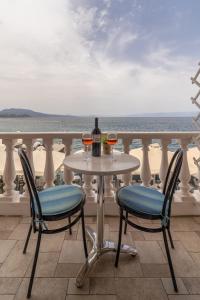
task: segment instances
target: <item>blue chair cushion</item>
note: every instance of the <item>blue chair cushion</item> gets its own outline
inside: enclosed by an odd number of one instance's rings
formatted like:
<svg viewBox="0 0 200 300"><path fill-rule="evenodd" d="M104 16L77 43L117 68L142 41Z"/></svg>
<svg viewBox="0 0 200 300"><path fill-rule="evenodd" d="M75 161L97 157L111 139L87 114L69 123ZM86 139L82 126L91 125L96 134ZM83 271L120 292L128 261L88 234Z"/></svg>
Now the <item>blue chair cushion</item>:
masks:
<svg viewBox="0 0 200 300"><path fill-rule="evenodd" d="M162 210L164 199L164 195L160 192L154 189L153 189L138 185L131 185L120 189L118 193L118 198L119 204L123 205L122 206L137 212L140 213L151 215L159 216L162 214Z"/></svg>
<svg viewBox="0 0 200 300"><path fill-rule="evenodd" d="M61 186L57 186L49 188L48 188L38 193L39 198L43 215L57 215L71 211L73 209L78 206L81 202L84 196L83 192L82 191L78 186L70 185L59 185Z"/></svg>

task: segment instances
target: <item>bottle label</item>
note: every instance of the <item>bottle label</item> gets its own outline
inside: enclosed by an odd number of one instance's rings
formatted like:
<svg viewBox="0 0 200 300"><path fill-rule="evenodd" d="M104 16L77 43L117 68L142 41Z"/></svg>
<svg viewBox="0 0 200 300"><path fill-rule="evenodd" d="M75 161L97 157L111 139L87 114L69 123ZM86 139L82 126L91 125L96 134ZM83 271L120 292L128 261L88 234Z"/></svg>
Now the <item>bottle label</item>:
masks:
<svg viewBox="0 0 200 300"><path fill-rule="evenodd" d="M101 136L99 134L97 135L94 134L93 137L93 143L100 143L101 141Z"/></svg>

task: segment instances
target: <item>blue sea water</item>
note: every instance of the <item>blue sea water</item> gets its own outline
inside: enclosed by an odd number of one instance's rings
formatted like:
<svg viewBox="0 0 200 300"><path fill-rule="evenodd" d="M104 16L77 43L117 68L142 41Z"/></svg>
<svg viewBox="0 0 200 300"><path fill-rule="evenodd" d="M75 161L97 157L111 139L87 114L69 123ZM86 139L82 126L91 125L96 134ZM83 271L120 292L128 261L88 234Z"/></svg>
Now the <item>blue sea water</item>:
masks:
<svg viewBox="0 0 200 300"><path fill-rule="evenodd" d="M196 129L192 123L192 118L188 117L99 117L99 126L102 131L149 131L192 131ZM0 118L0 132L14 132L18 131L25 132L30 132L63 131L91 131L94 126L94 118L90 117L51 117L47 118Z"/></svg>
<svg viewBox="0 0 200 300"><path fill-rule="evenodd" d="M23 118L0 118L0 132L14 132L18 131L23 132L50 132L63 131L67 132L72 131L76 132L79 131L91 131L94 126L94 117L72 117L68 116L68 117ZM145 131L149 132L166 131L194 131L195 128L192 122L192 118L188 117L99 117L99 126L102 131L121 131L125 132L130 131ZM136 148L141 146L141 140L134 140L130 148ZM74 146L75 149L80 149L82 146L80 139L79 141L75 141ZM172 144L168 145L172 149L177 148L177 142L172 140ZM117 149L122 149L122 144L120 140L117 145ZM155 140L152 142L160 142Z"/></svg>

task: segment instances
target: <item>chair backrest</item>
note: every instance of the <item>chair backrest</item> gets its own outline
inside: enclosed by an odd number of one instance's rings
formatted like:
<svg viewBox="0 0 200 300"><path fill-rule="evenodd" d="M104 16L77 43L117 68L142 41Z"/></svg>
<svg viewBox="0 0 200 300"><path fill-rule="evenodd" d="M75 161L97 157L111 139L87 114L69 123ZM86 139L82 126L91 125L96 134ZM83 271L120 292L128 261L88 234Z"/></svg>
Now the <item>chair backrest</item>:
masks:
<svg viewBox="0 0 200 300"><path fill-rule="evenodd" d="M22 166L25 178L27 184L30 197L30 203L32 216L33 218L37 217L40 220L42 220L42 212L38 194L35 184L35 182L31 166L27 156L25 150L19 147L18 152Z"/></svg>
<svg viewBox="0 0 200 300"><path fill-rule="evenodd" d="M177 149L172 158L170 162L165 181L163 189L163 194L165 195L164 202L162 210L162 215L166 217L166 213L170 218L171 210L171 205L174 193L178 183L178 180L182 164L183 158L183 150L181 149Z"/></svg>

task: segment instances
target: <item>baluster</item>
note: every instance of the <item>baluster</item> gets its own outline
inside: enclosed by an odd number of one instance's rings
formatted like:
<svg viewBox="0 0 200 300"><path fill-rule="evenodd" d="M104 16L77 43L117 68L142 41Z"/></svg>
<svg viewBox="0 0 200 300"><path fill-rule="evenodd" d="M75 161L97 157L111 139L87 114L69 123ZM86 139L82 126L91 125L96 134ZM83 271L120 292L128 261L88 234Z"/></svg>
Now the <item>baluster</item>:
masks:
<svg viewBox="0 0 200 300"><path fill-rule="evenodd" d="M124 149L124 153L129 154L130 148L130 144L132 144L132 138L124 138L123 141ZM123 177L124 185L129 185L131 181L132 176L131 173L126 173L128 174L124 174Z"/></svg>
<svg viewBox="0 0 200 300"><path fill-rule="evenodd" d="M27 139L23 139L23 142L26 146L26 150L27 156L29 160L33 174L34 178L35 177L35 173L33 161L33 150L32 139L30 138L25 138ZM24 186L25 191L23 195L25 198L29 197L29 193L28 188L26 182ZM24 181L25 183L25 179L24 177Z"/></svg>
<svg viewBox="0 0 200 300"><path fill-rule="evenodd" d="M93 191L93 187L92 183L93 177L92 175L83 175L84 182L83 187L84 190L86 194L87 198L87 200L94 200L95 192Z"/></svg>
<svg viewBox="0 0 200 300"><path fill-rule="evenodd" d="M165 139L162 139L161 142L161 147L162 153L160 169L159 175L161 183L160 184L160 188L163 189L168 168L168 147L169 141Z"/></svg>
<svg viewBox="0 0 200 300"><path fill-rule="evenodd" d="M6 146L5 152L6 150L6 158L4 171L3 175L3 179L5 184L4 188L5 190L4 196L11 198L16 194L15 189L14 191L15 186L14 182L16 174L15 171L14 158L13 151L14 147L13 144L13 140L9 139L3 139L3 144L7 145Z"/></svg>
<svg viewBox="0 0 200 300"><path fill-rule="evenodd" d="M45 138L44 141L44 143L46 151L45 169L44 171L45 187L46 188L54 186L54 182L53 184L54 178L54 167L53 158L52 149L53 151L52 144L52 139L50 138Z"/></svg>
<svg viewBox="0 0 200 300"><path fill-rule="evenodd" d="M188 145L190 141L187 139L181 139L180 143L183 150L183 161L182 166L179 177L180 181L181 181L180 184L179 183L181 197L191 197L191 193L189 192L190 188L189 182L190 180L190 173L188 164L187 155Z"/></svg>
<svg viewBox="0 0 200 300"><path fill-rule="evenodd" d="M73 176L73 172L66 167L65 165L64 167L64 180L65 184L72 184ZM72 139L70 138L66 139L64 139L63 142L65 146L65 156L70 155L71 151L72 143Z"/></svg>
<svg viewBox="0 0 200 300"><path fill-rule="evenodd" d="M142 185L145 186L149 186L149 185L151 178L151 173L150 168L149 159L148 155L149 149L150 140L145 138L142 140L143 150L143 158L142 162L141 173Z"/></svg>
<svg viewBox="0 0 200 300"><path fill-rule="evenodd" d="M113 178L112 174L111 176L105 176L104 194L104 196L109 198L111 200L115 199L114 198L114 188L112 182Z"/></svg>

